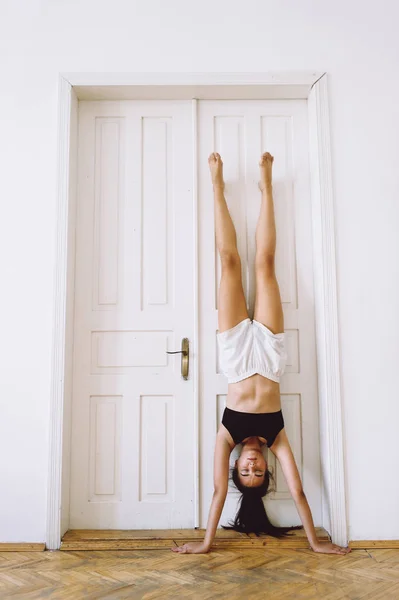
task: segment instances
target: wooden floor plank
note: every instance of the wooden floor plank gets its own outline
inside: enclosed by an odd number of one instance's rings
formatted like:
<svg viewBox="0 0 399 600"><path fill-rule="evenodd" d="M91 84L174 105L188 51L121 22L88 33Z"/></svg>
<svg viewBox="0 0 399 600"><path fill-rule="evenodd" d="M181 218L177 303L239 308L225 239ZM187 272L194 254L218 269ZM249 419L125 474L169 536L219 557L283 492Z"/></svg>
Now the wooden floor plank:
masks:
<svg viewBox="0 0 399 600"><path fill-rule="evenodd" d="M81 529L77 530L68 530L63 537L63 541L77 540L112 539L174 539L179 538L202 539L205 533L205 529L191 529L157 530L90 530ZM223 538L240 538L247 537L245 534L231 530L226 530L221 528L217 529L216 536ZM301 537L302 530L296 530L292 533L298 534Z"/></svg>
<svg viewBox="0 0 399 600"><path fill-rule="evenodd" d="M175 545L173 540L169 539L150 539L136 540L132 539L118 540L103 540L75 540L62 542L61 547L61 551L74 550L127 550L154 549L169 548Z"/></svg>
<svg viewBox="0 0 399 600"><path fill-rule="evenodd" d="M15 551L26 552L24 551L33 552L41 552L45 550L45 543L23 543L0 543L0 552L10 552Z"/></svg>
<svg viewBox="0 0 399 600"><path fill-rule="evenodd" d="M395 549L399 549L399 540L354 540L349 542L350 548L382 548Z"/></svg>
<svg viewBox="0 0 399 600"><path fill-rule="evenodd" d="M71 530L65 533L62 539L61 550L65 551L78 550L108 550L117 549L121 550L150 549L158 549L204 539L205 533L204 529L180 530L132 530L128 531L110 530ZM214 541L214 547L243 548L252 548L265 546L299 548L310 547L304 530L294 530L288 537L281 539L277 539L270 536L257 536L253 534L249 535L230 530L218 529ZM318 537L322 540L328 540L329 536L325 530L317 528Z"/></svg>

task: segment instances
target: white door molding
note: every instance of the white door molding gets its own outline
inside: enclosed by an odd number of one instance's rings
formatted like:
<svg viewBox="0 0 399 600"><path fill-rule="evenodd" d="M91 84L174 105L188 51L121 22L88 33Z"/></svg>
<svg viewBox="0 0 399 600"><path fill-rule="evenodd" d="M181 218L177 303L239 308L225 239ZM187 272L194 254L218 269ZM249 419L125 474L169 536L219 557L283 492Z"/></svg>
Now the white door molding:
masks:
<svg viewBox="0 0 399 600"><path fill-rule="evenodd" d="M327 77L325 74L313 87L308 98L312 216L315 307L319 402L320 412L320 440L323 486L323 500L324 526L329 532L334 542L340 545L347 545L347 525L345 499L343 443L343 431L339 360L338 317L336 275L335 236L333 195L331 164L331 149Z"/></svg>
<svg viewBox="0 0 399 600"><path fill-rule="evenodd" d="M65 380L65 364L67 297L68 230L70 162L70 136L72 87L70 83L62 77L58 79L58 132L57 165L56 214L56 236L53 309L52 355L50 413L48 479L47 500L47 513L46 548L51 549L59 549L61 537L62 459L64 412Z"/></svg>
<svg viewBox="0 0 399 600"><path fill-rule="evenodd" d="M68 219L70 207L70 170L71 100L74 93L78 99L100 99L167 98L227 99L246 98L308 98L312 200L315 301L321 441L324 512L323 526L330 532L334 542L343 545L347 543L347 526L345 504L345 484L339 361L338 321L336 283L335 240L327 80L326 74L312 72L292 73L246 74L87 74L77 73L59 77L58 100L57 218L52 363L50 410L49 456L46 547L51 550L60 548L61 539L63 444L64 416L69 398L65 396L66 378L71 375L65 371L68 257L71 250L68 244Z"/></svg>

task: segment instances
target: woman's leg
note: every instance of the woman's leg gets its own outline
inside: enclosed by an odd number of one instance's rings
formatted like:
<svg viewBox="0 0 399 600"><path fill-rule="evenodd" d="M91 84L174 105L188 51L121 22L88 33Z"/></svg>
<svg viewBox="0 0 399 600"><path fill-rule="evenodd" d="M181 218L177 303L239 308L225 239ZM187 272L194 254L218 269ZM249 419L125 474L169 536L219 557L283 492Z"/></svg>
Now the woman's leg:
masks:
<svg viewBox="0 0 399 600"><path fill-rule="evenodd" d="M274 158L268 153L264 153L260 161L260 188L262 192L262 199L261 208L256 230L256 256L255 260L256 288L254 319L262 323L274 333L279 333L284 331L283 313L279 288L275 273L276 232L272 188L272 166Z"/></svg>
<svg viewBox="0 0 399 600"><path fill-rule="evenodd" d="M216 243L220 255L222 270L218 299L218 331L222 332L233 327L248 316L246 301L242 285L241 270L241 262L236 243L236 231L229 212L224 195L223 164L220 155L212 152L208 160L212 179L214 194L215 227L216 233Z"/></svg>

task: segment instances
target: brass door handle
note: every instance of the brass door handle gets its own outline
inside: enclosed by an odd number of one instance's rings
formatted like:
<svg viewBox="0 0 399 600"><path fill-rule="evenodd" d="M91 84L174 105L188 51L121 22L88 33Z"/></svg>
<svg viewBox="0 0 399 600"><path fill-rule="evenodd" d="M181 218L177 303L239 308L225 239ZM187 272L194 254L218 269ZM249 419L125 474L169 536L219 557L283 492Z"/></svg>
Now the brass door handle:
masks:
<svg viewBox="0 0 399 600"><path fill-rule="evenodd" d="M181 361L181 373L184 380L188 380L189 362L189 342L188 338L183 338L182 340L181 351L172 351L174 352L167 351L168 354L175 354L180 353L182 354Z"/></svg>

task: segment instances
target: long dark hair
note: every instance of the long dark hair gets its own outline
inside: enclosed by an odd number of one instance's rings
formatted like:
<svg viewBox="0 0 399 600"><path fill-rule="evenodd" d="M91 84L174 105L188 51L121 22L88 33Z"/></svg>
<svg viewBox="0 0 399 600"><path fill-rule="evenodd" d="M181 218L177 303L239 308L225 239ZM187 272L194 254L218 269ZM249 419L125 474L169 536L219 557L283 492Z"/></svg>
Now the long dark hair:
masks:
<svg viewBox="0 0 399 600"><path fill-rule="evenodd" d="M281 527L273 525L270 521L267 515L262 498L274 490L270 486L270 482L274 480L272 473L268 470L266 470L263 483L257 487L247 487L242 484L239 478L238 472L238 468L234 467L232 471L232 479L235 485L242 495L239 502L239 506L234 521L230 522L227 526L223 526L224 529L231 529L245 533L266 534L278 538L288 536L290 531L297 529L302 529L302 526Z"/></svg>

